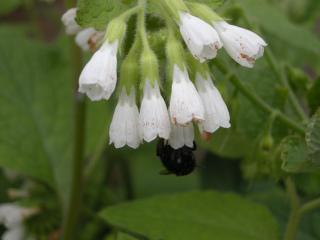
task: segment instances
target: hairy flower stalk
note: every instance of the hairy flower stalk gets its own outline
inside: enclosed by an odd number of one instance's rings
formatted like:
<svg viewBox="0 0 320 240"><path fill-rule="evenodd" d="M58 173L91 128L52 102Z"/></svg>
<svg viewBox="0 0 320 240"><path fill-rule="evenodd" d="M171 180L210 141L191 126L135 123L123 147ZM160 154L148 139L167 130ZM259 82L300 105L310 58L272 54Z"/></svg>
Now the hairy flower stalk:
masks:
<svg viewBox="0 0 320 240"><path fill-rule="evenodd" d="M118 103L116 107L110 127L109 134L110 140L110 144L114 144L115 148L121 148L126 145L134 149L138 148L141 142L138 125L139 121L139 113L135 98L135 91L133 87L132 87L128 95L125 87L123 87L120 95Z"/></svg>
<svg viewBox="0 0 320 240"><path fill-rule="evenodd" d="M196 73L196 84L199 94L204 106L205 111L205 115L204 120L199 124L201 130L208 133L212 133L221 127L226 128L230 128L230 117L228 109L220 93L216 87L215 87L209 74L207 74L204 78L200 73Z"/></svg>
<svg viewBox="0 0 320 240"><path fill-rule="evenodd" d="M264 48L268 45L262 38L253 32L243 28L229 24L224 21L213 22L213 27L217 30L227 52L236 62L245 67L251 68L254 66L255 62L258 58L262 57L264 53Z"/></svg>

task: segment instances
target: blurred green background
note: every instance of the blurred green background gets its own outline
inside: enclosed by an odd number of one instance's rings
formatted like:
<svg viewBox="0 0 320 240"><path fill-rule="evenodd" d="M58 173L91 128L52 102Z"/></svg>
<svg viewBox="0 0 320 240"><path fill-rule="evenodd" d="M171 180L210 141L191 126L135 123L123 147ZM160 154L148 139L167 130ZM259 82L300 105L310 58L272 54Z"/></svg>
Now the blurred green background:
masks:
<svg viewBox="0 0 320 240"><path fill-rule="evenodd" d="M38 239L59 239L64 215L68 206L72 177L72 158L75 132L74 79L72 52L73 39L66 36L60 19L65 10L65 2L61 0L0 0L0 203L15 202L28 206L42 206L43 213L27 222L30 232ZM166 193L170 194L195 190L213 190L217 192L233 192L270 210L279 227L278 233L273 235L282 236L288 220L290 206L282 180L289 174L295 179L298 193L304 201L320 196L320 172L295 171L298 163L290 162L284 168L278 156L277 148L284 137L293 132L277 120L271 132L275 143L270 147L264 147L266 120L269 116L258 109L230 84L226 75L221 73L213 64L212 69L219 87L230 108L232 120L232 129L221 129L206 143L198 138L199 148L196 153L198 166L194 173L186 177L166 176L158 174L163 168L155 153L156 143L144 144L137 150L124 149L116 150L108 144L108 129L116 101L116 96L107 102L93 103L86 99L84 165L85 178L82 184L83 200L79 231L75 239L113 239L115 230L96 215L104 208L128 200L139 199ZM277 65L282 66L290 84L310 116L315 112L320 102L320 0L238 0L226 2L216 10L235 24L259 31L274 55ZM228 66L258 95L272 106L278 108L294 119L299 119L287 102L288 93L264 57L253 70L241 69L221 52L221 58L228 62ZM320 210L304 215L298 234L298 240L320 240ZM169 235L166 239L209 239L205 236ZM31 193L27 197L19 198L9 193L15 189L24 189ZM219 202L204 201L210 210L219 207ZM210 239L246 239L242 238L225 237ZM154 229L153 222L141 222ZM84 59L89 59L91 54L85 52ZM151 205L149 211L154 211L158 207ZM130 239L118 234L117 239ZM162 239L152 232L153 239ZM108 219L113 226L116 220ZM158 46L155 39L152 46ZM162 209L154 215L161 215ZM136 210L143 216L145 212ZM127 230L132 230L129 223ZM138 233L145 233L143 228ZM188 216L183 220L188 222Z"/></svg>

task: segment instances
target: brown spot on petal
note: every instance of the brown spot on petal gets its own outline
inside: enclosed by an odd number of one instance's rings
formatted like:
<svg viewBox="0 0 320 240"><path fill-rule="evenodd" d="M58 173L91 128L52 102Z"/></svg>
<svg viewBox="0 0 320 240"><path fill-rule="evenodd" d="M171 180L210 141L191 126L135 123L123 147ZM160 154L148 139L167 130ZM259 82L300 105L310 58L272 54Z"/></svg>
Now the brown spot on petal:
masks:
<svg viewBox="0 0 320 240"><path fill-rule="evenodd" d="M250 63L254 64L255 60L255 58L249 56L243 53L240 53L240 56L241 58L246 60Z"/></svg>

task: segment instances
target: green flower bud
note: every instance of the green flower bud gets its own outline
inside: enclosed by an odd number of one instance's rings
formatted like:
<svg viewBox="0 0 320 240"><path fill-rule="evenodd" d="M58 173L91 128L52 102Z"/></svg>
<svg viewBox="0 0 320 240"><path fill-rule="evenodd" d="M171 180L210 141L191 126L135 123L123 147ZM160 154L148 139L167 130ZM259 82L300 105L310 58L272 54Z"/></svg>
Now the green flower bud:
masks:
<svg viewBox="0 0 320 240"><path fill-rule="evenodd" d="M178 65L180 69L184 69L185 65L184 57L183 52L183 48L181 44L177 39L172 31L170 31L169 34L167 41L166 48L166 52L167 58L169 62L169 74L171 77L172 71L172 69L174 65Z"/></svg>
<svg viewBox="0 0 320 240"><path fill-rule="evenodd" d="M272 134L267 134L267 135L263 137L260 143L260 145L261 149L265 151L269 151L272 150L272 149L274 145L274 140L272 136L270 135Z"/></svg>

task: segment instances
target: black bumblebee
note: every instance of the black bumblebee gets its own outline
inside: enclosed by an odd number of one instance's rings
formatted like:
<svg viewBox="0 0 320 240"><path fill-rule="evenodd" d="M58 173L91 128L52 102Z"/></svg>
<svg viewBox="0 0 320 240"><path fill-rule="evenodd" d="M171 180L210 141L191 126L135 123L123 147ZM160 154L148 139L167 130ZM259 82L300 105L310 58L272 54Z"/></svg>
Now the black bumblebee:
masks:
<svg viewBox="0 0 320 240"><path fill-rule="evenodd" d="M192 148L185 146L179 149L174 149L162 139L160 139L157 146L157 155L160 159L167 171L167 172L163 174L174 174L177 176L184 176L189 174L193 172L196 167L196 162L195 157L193 151L196 150L196 145L194 141L194 147Z"/></svg>

